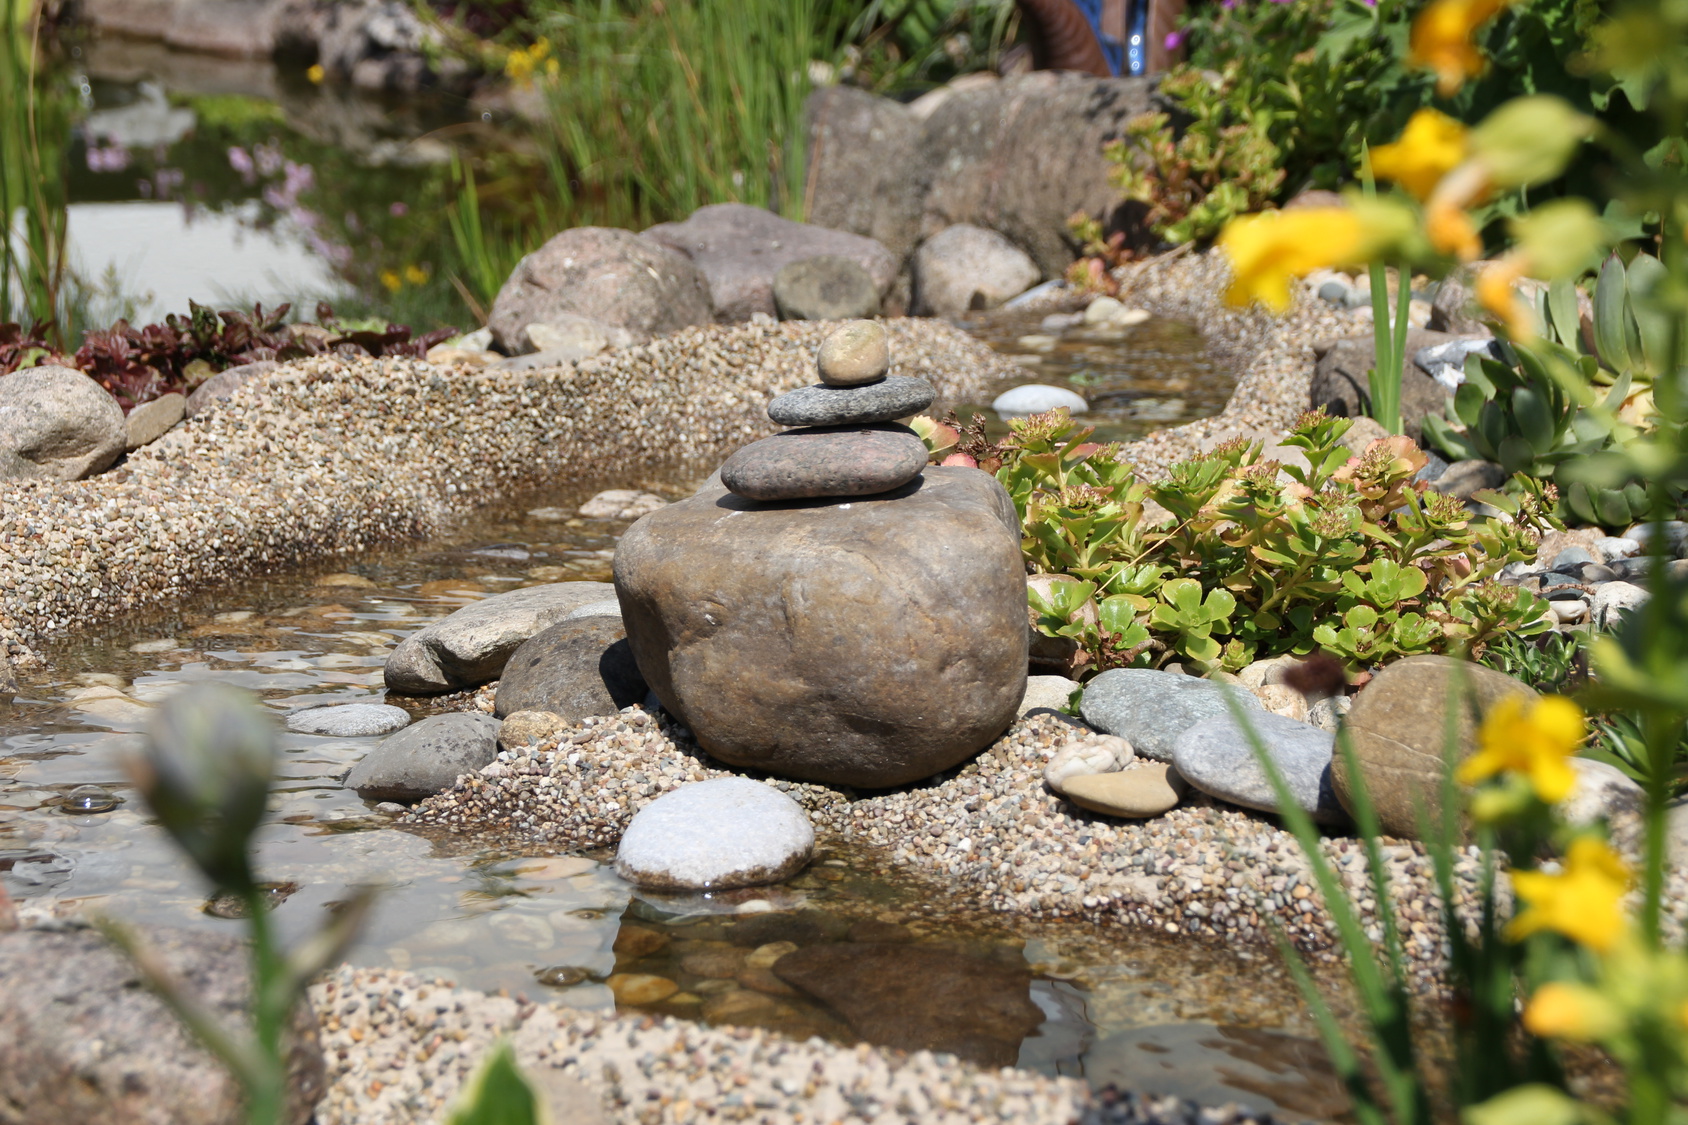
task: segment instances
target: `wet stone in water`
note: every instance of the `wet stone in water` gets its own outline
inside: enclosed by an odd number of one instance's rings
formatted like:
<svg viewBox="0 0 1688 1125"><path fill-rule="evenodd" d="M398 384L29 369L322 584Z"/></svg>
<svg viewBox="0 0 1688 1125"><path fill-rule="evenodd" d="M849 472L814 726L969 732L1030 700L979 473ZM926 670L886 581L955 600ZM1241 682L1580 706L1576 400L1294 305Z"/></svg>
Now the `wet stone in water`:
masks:
<svg viewBox="0 0 1688 1125"><path fill-rule="evenodd" d="M202 908L204 913L222 919L237 920L249 917L247 903L236 893L225 891L218 891L209 898ZM259 884L263 904L266 910L273 910L300 889L300 884L293 882L268 882Z"/></svg>
<svg viewBox="0 0 1688 1125"><path fill-rule="evenodd" d="M588 970L577 966L551 966L535 972L535 979L542 985L561 988L570 987L587 981L591 975Z"/></svg>
<svg viewBox="0 0 1688 1125"><path fill-rule="evenodd" d="M87 815L108 813L113 810L121 803L120 799L101 787L93 785L83 785L75 788L66 796L60 808L66 815Z"/></svg>

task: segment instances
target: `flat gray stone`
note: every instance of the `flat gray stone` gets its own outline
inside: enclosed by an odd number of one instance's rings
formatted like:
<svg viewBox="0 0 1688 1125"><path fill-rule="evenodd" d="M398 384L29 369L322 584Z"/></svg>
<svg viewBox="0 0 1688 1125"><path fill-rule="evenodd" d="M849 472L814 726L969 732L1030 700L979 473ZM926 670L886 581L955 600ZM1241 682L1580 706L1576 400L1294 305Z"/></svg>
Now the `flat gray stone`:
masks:
<svg viewBox="0 0 1688 1125"><path fill-rule="evenodd" d="M348 773L344 783L366 800L407 802L420 800L451 787L460 775L477 771L496 759L500 720L479 711L432 716L385 739Z"/></svg>
<svg viewBox="0 0 1688 1125"><path fill-rule="evenodd" d="M575 620L588 617L609 616L620 617L622 612L619 600L611 598L585 604L565 614L563 620Z"/></svg>
<svg viewBox="0 0 1688 1125"><path fill-rule="evenodd" d="M916 414L930 406L935 397L935 389L923 379L906 376L892 376L871 384L847 388L818 384L778 396L770 404L767 412L770 419L784 426L813 426L863 424L891 421Z"/></svg>
<svg viewBox="0 0 1688 1125"><path fill-rule="evenodd" d="M185 416L191 418L206 410L215 402L229 398L240 388L250 382L277 369L281 365L274 361L262 360L229 368L210 377L188 396L185 403Z"/></svg>
<svg viewBox="0 0 1688 1125"><path fill-rule="evenodd" d="M365 737L389 734L403 729L410 724L410 714L399 707L383 704L361 703L304 708L287 715L287 728L294 733L343 737Z"/></svg>
<svg viewBox="0 0 1688 1125"><path fill-rule="evenodd" d="M497 678L510 655L525 641L581 606L616 597L613 584L598 582L565 582L524 588L488 598L462 608L401 641L390 654L384 669L384 681L389 690L406 694L434 694L482 684Z"/></svg>
<svg viewBox="0 0 1688 1125"><path fill-rule="evenodd" d="M734 494L757 502L876 495L894 490L918 477L929 461L925 445L907 426L876 425L863 427L821 427L788 431L744 446L728 458L719 471L722 484Z"/></svg>
<svg viewBox="0 0 1688 1125"><path fill-rule="evenodd" d="M1208 718L1185 730L1176 740L1172 760L1179 774L1196 789L1236 805L1273 813L1280 811L1277 795L1246 731L1230 713ZM1331 768L1335 736L1328 731L1273 713L1249 714L1250 727L1280 771L1299 806L1320 823L1345 824L1349 819L1332 786Z"/></svg>
<svg viewBox="0 0 1688 1125"><path fill-rule="evenodd" d="M1080 715L1091 727L1126 738L1140 757L1172 762L1175 742L1184 731L1206 719L1228 712L1227 695L1239 706L1264 713L1260 700L1247 689L1171 672L1148 669L1113 669L1094 678L1087 686L1080 705Z"/></svg>
<svg viewBox="0 0 1688 1125"><path fill-rule="evenodd" d="M616 870L622 877L642 887L661 890L712 890L779 882L795 874L811 859L815 833L797 802L772 786L745 778L727 777L683 785L638 810L625 832L617 852Z"/></svg>

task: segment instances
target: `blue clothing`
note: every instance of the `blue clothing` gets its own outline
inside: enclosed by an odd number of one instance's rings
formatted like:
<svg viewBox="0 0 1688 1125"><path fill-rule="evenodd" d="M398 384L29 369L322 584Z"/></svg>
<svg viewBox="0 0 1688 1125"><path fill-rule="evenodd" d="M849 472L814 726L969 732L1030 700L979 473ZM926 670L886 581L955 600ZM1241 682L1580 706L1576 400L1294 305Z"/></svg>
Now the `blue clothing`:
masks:
<svg viewBox="0 0 1688 1125"><path fill-rule="evenodd" d="M1134 0L1128 7L1128 22L1131 32L1138 36L1138 49L1130 53L1135 57L1127 59L1127 45L1119 40L1103 34L1101 27L1103 0L1074 0L1075 4L1089 23L1100 45L1105 59L1112 73L1116 76L1127 73L1142 74L1144 53L1141 47L1142 31L1136 26L1138 9L1146 10L1146 0Z"/></svg>

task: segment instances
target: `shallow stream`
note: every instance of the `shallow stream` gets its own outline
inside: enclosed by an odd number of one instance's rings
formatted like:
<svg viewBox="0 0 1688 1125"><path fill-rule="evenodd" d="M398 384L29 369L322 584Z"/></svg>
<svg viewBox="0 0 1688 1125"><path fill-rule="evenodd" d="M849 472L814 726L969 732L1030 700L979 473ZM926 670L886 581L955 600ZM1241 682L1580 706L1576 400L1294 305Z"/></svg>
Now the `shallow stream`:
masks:
<svg viewBox="0 0 1688 1125"><path fill-rule="evenodd" d="M887 873L879 858L826 839L812 868L784 887L683 902L643 899L613 873L606 855L563 856L480 850L400 829L338 781L375 740L282 734L284 766L260 849L261 877L282 885L274 916L284 936L308 932L349 885L373 881L384 887L375 916L350 955L355 964L399 966L478 988L553 997L580 1008L611 1009L616 1002L604 980L617 971L656 979L641 1010L853 1041L838 1008L795 995L750 970L789 948L852 941L942 948L945 971L908 977L891 1016L851 1014L856 1031L895 1045L947 1047L991 1065L1010 1064L1217 1102L1237 1100L1322 1119L1342 1105L1289 981L1267 950L1239 952L1148 933L984 915L917 879ZM52 672L26 678L15 701L0 705L0 879L21 905L68 919L93 910L137 923L239 929L147 819L118 764L157 701L183 683L212 679L254 690L279 717L302 705L382 699L381 669L390 647L406 633L478 597L538 582L606 578L620 522L534 519L531 509L574 508L600 486L651 487L680 496L691 482L644 479L582 483L496 505L436 540L335 561L312 573L243 582L192 599L176 610L88 631L51 649ZM986 978L1036 1004L1044 1020L1031 1034L1013 1025L961 1044L954 1029L995 1027Z"/></svg>

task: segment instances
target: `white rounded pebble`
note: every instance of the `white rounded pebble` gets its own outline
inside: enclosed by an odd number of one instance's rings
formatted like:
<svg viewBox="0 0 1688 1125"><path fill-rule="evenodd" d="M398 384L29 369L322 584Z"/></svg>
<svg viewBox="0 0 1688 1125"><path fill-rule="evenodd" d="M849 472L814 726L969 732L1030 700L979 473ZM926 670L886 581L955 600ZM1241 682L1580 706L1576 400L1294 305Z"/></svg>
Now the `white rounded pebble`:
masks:
<svg viewBox="0 0 1688 1125"><path fill-rule="evenodd" d="M1065 407L1073 414L1086 413L1089 408L1087 401L1081 396L1064 388L1039 384L1027 384L1005 392L997 397L992 404L992 409L1003 417L1020 416L1042 413Z"/></svg>
<svg viewBox="0 0 1688 1125"><path fill-rule="evenodd" d="M344 737L371 737L392 733L410 725L410 714L399 707L383 704L364 703L314 707L292 712L286 717L289 731L305 734Z"/></svg>
<svg viewBox="0 0 1688 1125"><path fill-rule="evenodd" d="M616 870L624 879L647 888L681 890L722 889L779 882L800 871L813 854L814 832L806 815L796 802L770 785L740 777L725 777L681 786L639 810L628 825L617 853Z"/></svg>

